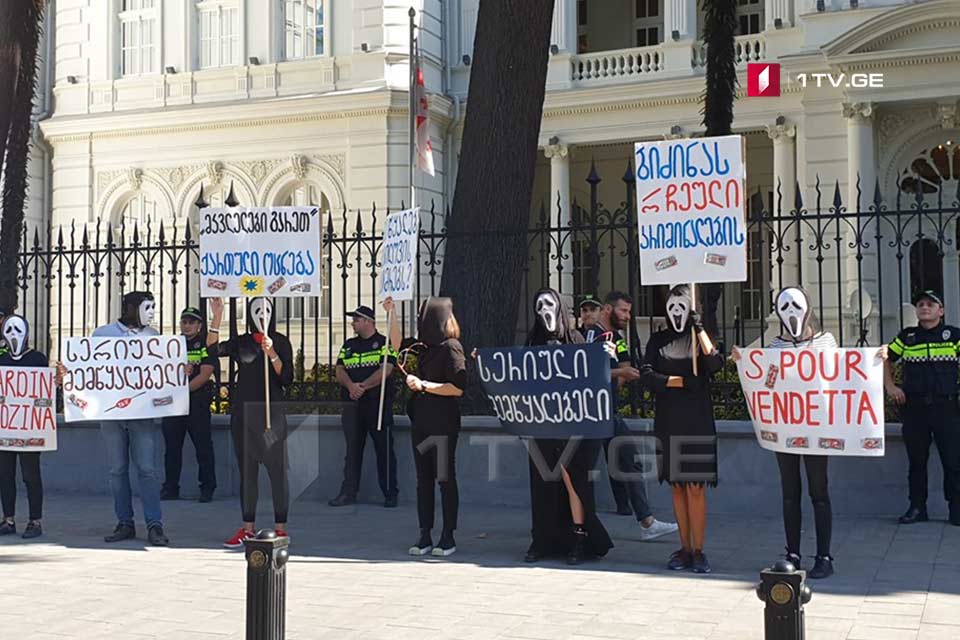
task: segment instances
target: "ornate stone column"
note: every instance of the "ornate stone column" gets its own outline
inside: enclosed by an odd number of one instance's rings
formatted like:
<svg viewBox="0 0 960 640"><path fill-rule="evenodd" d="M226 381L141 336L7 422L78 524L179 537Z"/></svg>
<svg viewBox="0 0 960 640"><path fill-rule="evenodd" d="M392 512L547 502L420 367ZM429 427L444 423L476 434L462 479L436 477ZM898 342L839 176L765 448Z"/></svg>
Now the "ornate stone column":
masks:
<svg viewBox="0 0 960 640"><path fill-rule="evenodd" d="M551 169L550 193L548 207L548 219L551 226L558 226L561 230L569 227L571 220L570 187L570 162L568 145L560 143L557 138L551 138L551 143L544 147L544 156L550 159ZM571 238L564 231L558 231L546 260L550 260L548 267L550 286L563 293L573 293L573 256ZM556 260L549 257L555 254L560 254L560 272L558 269Z"/></svg>

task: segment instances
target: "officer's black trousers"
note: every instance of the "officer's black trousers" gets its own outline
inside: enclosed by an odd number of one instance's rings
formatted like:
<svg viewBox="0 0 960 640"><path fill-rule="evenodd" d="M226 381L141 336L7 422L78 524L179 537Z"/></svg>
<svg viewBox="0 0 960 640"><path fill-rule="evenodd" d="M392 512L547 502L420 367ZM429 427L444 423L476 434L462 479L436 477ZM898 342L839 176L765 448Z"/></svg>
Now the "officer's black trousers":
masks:
<svg viewBox="0 0 960 640"><path fill-rule="evenodd" d="M364 449L368 435L373 441L377 464L379 486L385 497L392 497L398 494L397 465L392 431L393 425L392 411L386 406L381 431L377 429L379 403L362 403L354 402L345 406L342 416L342 424L346 447L344 466L344 477L339 494L355 498L359 490Z"/></svg>
<svg viewBox="0 0 960 640"><path fill-rule="evenodd" d="M832 532L832 511L828 488L828 456L812 455L797 455L777 452L776 456L780 470L783 502L783 517L788 552L800 555L800 545L802 521L801 493L802 495L801 464L805 467L809 494L813 506L818 556L829 556Z"/></svg>
<svg viewBox="0 0 960 640"><path fill-rule="evenodd" d="M941 399L930 402L910 401L904 406L902 434L909 461L908 479L910 505L917 507L925 507L928 495L927 466L931 442L936 442L943 470L943 489L945 499L949 502L954 499L960 501L960 411L955 400Z"/></svg>
<svg viewBox="0 0 960 640"><path fill-rule="evenodd" d="M185 436L189 434L195 449L199 471L198 479L201 492L212 494L216 487L214 447L212 442L210 403L206 397L198 396L197 400L191 397L189 415L165 418L163 422L163 432L165 443L165 479L163 487L168 493L179 495Z"/></svg>

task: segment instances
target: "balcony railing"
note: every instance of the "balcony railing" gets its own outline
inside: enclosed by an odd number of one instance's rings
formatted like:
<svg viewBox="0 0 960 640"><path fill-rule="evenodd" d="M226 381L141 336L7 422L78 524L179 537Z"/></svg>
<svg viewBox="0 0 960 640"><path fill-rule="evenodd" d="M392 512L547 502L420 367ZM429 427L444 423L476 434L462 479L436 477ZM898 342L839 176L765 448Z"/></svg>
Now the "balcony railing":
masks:
<svg viewBox="0 0 960 640"><path fill-rule="evenodd" d="M615 50L578 55L571 60L571 78L576 83L632 78L652 75L663 70L664 57L660 46Z"/></svg>
<svg viewBox="0 0 960 640"><path fill-rule="evenodd" d="M758 33L749 35L737 36L735 44L736 64L739 66L745 65L750 62L760 61L766 59L766 43L764 37ZM693 57L693 68L700 68L706 66L706 51L707 47L705 42L699 41L694 44Z"/></svg>

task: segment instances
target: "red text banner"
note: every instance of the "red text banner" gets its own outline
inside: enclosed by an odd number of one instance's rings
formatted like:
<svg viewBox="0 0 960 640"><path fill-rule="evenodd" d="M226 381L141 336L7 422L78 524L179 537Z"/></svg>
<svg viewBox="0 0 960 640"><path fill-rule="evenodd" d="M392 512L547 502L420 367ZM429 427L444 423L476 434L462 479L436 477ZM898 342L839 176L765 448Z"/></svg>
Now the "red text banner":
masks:
<svg viewBox="0 0 960 640"><path fill-rule="evenodd" d="M54 370L50 368L26 367L0 367L0 450L29 452L52 451L57 449L56 399L56 388Z"/></svg>

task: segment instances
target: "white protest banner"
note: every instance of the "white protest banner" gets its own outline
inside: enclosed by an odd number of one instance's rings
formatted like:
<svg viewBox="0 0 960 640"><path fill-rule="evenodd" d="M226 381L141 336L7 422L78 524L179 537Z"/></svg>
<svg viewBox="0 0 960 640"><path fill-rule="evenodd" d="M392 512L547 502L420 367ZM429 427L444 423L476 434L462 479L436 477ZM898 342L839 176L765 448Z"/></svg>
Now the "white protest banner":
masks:
<svg viewBox="0 0 960 640"><path fill-rule="evenodd" d="M200 268L202 297L237 297L269 296L298 297L319 295L321 283L321 216L317 207L227 208L206 207L200 210Z"/></svg>
<svg viewBox="0 0 960 640"><path fill-rule="evenodd" d="M62 364L67 368L63 379L64 413L66 422L90 420L130 420L185 415L189 414L189 396L187 372L186 342L183 336L151 336L153 337L97 338L66 338L62 345Z"/></svg>
<svg viewBox="0 0 960 640"><path fill-rule="evenodd" d="M746 229L744 218L745 163L743 137L737 135L704 138L635 143L636 185L641 278L644 285L674 285L680 283L708 283L746 280Z"/></svg>
<svg viewBox="0 0 960 640"><path fill-rule="evenodd" d="M884 450L883 360L878 357L878 348L856 349L744 349L738 365L739 376L758 442L762 447L773 451L800 454L863 456L883 456Z"/></svg>
<svg viewBox="0 0 960 640"><path fill-rule="evenodd" d="M379 300L391 297L396 301L413 300L414 292L415 263L417 251L420 220L420 208L415 208L394 213L388 216L386 220L382 253L383 265L380 281Z"/></svg>
<svg viewBox="0 0 960 640"><path fill-rule="evenodd" d="M15 451L28 452L53 451L57 449L56 390L54 369L35 367L0 367L0 451Z"/></svg>

